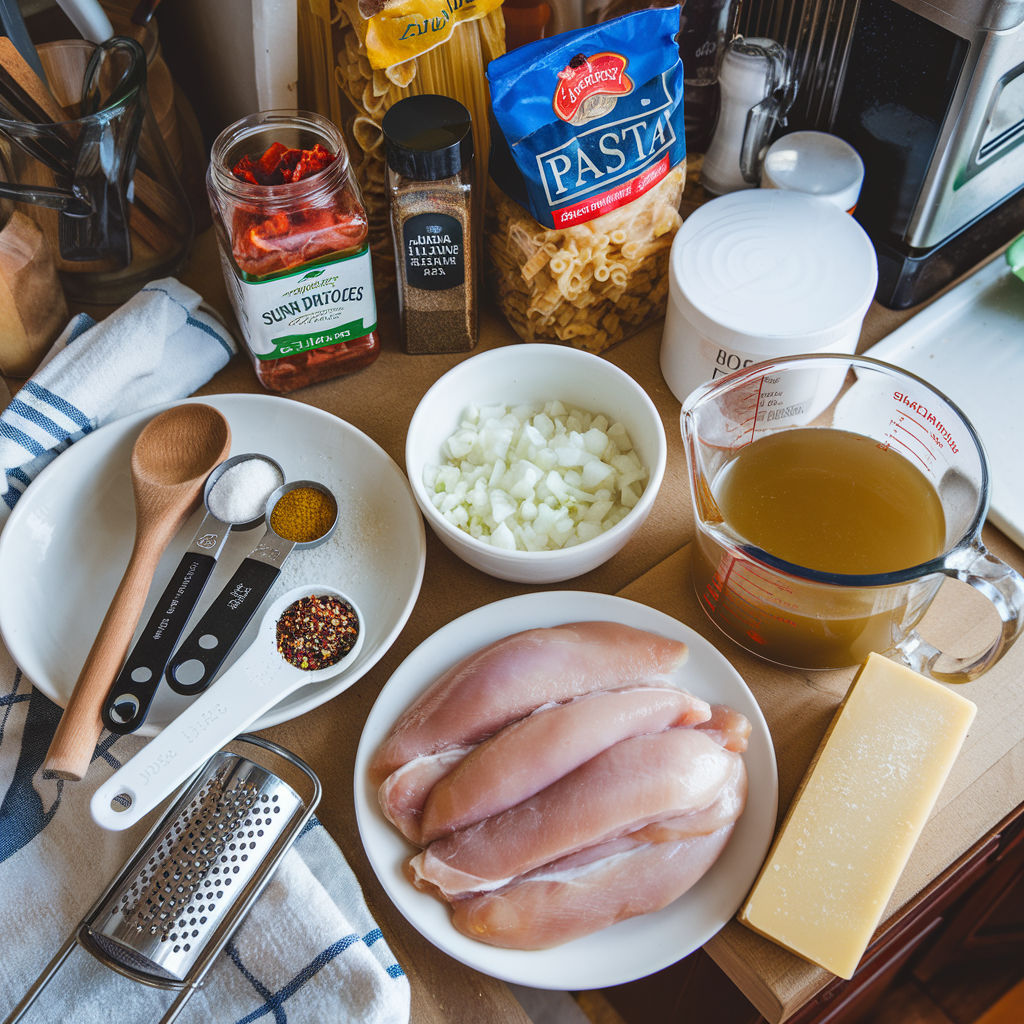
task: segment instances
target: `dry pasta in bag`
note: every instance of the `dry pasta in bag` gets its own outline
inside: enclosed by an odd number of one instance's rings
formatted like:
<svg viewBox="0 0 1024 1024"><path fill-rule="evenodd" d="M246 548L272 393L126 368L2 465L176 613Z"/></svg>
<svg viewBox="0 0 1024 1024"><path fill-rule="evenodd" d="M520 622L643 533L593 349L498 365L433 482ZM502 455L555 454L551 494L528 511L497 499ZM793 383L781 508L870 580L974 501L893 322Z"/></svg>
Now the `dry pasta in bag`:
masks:
<svg viewBox="0 0 1024 1024"><path fill-rule="evenodd" d="M534 42L492 62L488 70L494 122L489 216L485 228L489 264L498 304L523 340L567 342L597 353L630 335L664 313L668 289L668 250L681 221L678 210L685 177L682 89L683 71L675 38L679 28L679 8L640 11L605 23Z"/></svg>
<svg viewBox="0 0 1024 1024"><path fill-rule="evenodd" d="M390 107L407 96L436 93L456 99L471 112L476 153L474 173L477 181L485 183L489 148L485 65L505 51L503 18L499 0L299 0L300 103L325 115L344 129L369 218L369 243L374 261L374 279L379 292L394 284L395 270L387 200L384 147L381 121ZM482 218L485 189L480 188L475 217Z"/></svg>

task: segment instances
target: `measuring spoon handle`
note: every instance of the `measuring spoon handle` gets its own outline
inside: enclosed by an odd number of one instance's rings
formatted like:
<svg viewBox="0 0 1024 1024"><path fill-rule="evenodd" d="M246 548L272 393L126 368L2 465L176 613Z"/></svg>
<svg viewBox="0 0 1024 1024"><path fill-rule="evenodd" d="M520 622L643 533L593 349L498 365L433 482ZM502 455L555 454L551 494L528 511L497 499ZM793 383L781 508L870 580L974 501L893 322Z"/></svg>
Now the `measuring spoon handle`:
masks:
<svg viewBox="0 0 1024 1024"><path fill-rule="evenodd" d="M182 695L195 695L206 690L280 574L280 566L251 556L243 560L234 574L175 653L167 667L166 676L171 689Z"/></svg>
<svg viewBox="0 0 1024 1024"><path fill-rule="evenodd" d="M223 676L96 790L90 804L91 815L101 827L120 831L133 825L170 795L227 742L242 732L263 713L307 681L309 674L286 664L269 645L270 641L261 635Z"/></svg>
<svg viewBox="0 0 1024 1024"><path fill-rule="evenodd" d="M103 724L113 732L123 734L134 732L143 724L163 676L164 670L216 564L215 555L189 551L183 556L155 607L145 628L121 669L108 694L102 710Z"/></svg>

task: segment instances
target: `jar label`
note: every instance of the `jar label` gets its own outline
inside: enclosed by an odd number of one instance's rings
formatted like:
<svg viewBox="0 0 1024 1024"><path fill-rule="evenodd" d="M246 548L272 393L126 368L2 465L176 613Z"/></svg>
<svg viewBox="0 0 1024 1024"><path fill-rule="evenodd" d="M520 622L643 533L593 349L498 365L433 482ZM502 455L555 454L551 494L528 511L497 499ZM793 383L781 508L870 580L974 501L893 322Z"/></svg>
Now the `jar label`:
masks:
<svg viewBox="0 0 1024 1024"><path fill-rule="evenodd" d="M461 222L451 215L433 212L411 216L403 225L403 239L406 283L411 286L433 291L444 290L463 284L465 279L463 228Z"/></svg>
<svg viewBox="0 0 1024 1024"><path fill-rule="evenodd" d="M261 360L272 360L296 355L314 348L337 344L365 336L376 328L377 318L369 247L364 245L357 253L333 261L299 269L261 281L246 280L222 250L221 257L232 305L250 350Z"/></svg>

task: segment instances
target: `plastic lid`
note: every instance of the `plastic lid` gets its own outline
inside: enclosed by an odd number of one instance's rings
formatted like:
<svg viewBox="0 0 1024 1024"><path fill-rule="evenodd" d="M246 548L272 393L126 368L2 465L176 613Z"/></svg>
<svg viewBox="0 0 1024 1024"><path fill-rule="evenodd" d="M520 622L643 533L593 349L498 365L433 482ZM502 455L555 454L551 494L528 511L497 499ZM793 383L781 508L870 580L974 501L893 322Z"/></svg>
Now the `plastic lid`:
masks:
<svg viewBox="0 0 1024 1024"><path fill-rule="evenodd" d="M744 342L800 340L802 351L836 342L858 326L872 300L877 282L877 261L871 240L855 219L827 201L801 193L771 189L757 189L732 193L705 203L683 222L671 249L670 291L682 314L706 337L741 348Z"/></svg>
<svg viewBox="0 0 1024 1024"><path fill-rule="evenodd" d="M845 141L833 135L815 131L799 131L781 137L770 145L763 162L761 186L797 191L832 199L836 205L848 210L857 204L864 176L864 165L857 151Z"/></svg>
<svg viewBox="0 0 1024 1024"><path fill-rule="evenodd" d="M456 100L442 95L426 94L404 98L387 110L382 122L388 166L404 176L419 181L439 180L457 175L473 158L472 118L466 107Z"/></svg>

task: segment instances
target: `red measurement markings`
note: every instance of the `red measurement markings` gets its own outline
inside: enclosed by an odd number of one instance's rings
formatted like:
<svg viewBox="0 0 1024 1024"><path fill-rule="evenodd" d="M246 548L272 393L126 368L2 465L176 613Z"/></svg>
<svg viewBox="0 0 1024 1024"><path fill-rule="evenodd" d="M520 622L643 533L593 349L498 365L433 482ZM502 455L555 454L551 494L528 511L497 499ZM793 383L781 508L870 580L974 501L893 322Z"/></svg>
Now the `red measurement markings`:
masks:
<svg viewBox="0 0 1024 1024"><path fill-rule="evenodd" d="M905 416L901 415L899 421L892 421L892 430L889 436L891 442L899 446L920 462L926 471L931 470L931 463L935 457L931 443L931 436L927 426Z"/></svg>

